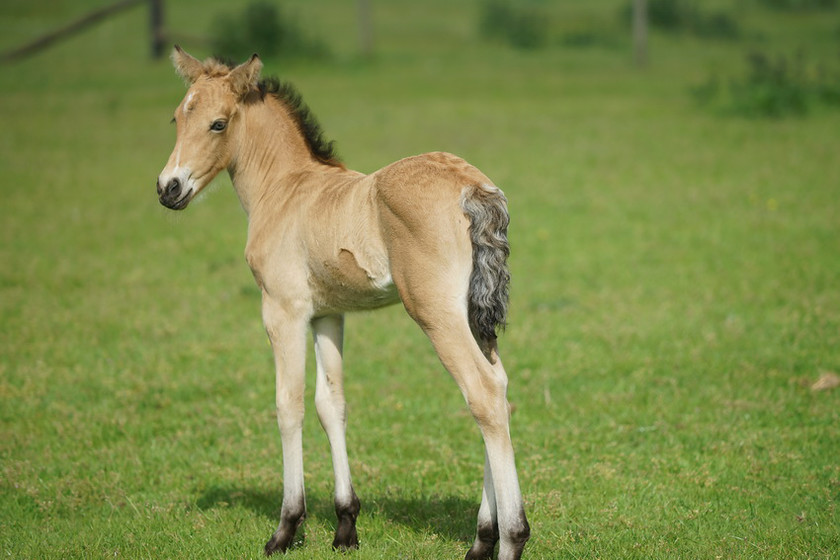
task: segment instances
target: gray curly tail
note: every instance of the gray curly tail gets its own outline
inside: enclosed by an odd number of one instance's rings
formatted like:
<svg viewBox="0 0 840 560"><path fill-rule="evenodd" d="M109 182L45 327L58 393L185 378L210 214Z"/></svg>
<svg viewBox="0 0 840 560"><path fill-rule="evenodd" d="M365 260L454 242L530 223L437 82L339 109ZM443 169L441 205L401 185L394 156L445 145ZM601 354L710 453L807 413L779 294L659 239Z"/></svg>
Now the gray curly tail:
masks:
<svg viewBox="0 0 840 560"><path fill-rule="evenodd" d="M507 236L507 229L509 222L506 199L501 190L491 185L474 185L464 189L461 199L461 208L470 220L470 233L472 244L473 269L470 278L468 302L468 314L471 327L476 337L482 341L491 341L496 339L497 329L505 329L509 294L510 274L506 263L510 252Z"/></svg>

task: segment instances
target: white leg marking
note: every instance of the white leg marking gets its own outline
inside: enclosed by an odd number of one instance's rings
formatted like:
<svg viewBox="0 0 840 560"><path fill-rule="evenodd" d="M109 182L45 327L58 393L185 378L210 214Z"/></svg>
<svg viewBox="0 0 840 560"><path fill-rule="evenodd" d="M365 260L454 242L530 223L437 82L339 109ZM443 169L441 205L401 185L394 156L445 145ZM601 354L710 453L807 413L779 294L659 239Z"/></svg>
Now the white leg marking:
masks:
<svg viewBox="0 0 840 560"><path fill-rule="evenodd" d="M330 441L335 480L335 493L336 501L345 504L349 503L353 492L345 437L346 423L346 406L343 390L342 355L344 318L340 314L316 319L312 321L317 367L316 389L315 402L320 421Z"/></svg>

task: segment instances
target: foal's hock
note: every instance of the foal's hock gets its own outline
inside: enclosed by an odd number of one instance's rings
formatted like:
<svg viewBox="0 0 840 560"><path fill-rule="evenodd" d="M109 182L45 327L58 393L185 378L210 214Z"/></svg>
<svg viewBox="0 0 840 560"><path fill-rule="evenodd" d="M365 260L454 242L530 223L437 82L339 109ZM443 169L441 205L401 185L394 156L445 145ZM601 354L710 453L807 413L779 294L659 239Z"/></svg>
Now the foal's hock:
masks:
<svg viewBox="0 0 840 560"><path fill-rule="evenodd" d="M338 521L333 548L357 548L356 519L361 507L352 485L345 441L346 418L342 374L344 312L379 308L399 301L430 339L441 360L460 388L484 438L486 462L476 539L466 559L490 558L498 541L500 560L519 559L529 536L509 432L509 407L506 399L507 377L497 350L496 330L505 324L509 285L506 197L483 173L460 158L446 153L431 153L403 159L368 175L347 169L337 158L315 120L294 89L275 80L260 80L261 62L257 56L234 68L212 58L201 62L176 46L171 59L190 88L173 115L177 133L176 145L156 184L161 204L180 211L221 171L226 168L248 219L246 259L261 290L263 321L273 348L276 370L276 405L283 450L283 499L279 526L264 548L267 555L288 549L305 515L302 432L306 340L308 328L313 331L317 366L315 405L330 443L335 476L335 504Z"/></svg>

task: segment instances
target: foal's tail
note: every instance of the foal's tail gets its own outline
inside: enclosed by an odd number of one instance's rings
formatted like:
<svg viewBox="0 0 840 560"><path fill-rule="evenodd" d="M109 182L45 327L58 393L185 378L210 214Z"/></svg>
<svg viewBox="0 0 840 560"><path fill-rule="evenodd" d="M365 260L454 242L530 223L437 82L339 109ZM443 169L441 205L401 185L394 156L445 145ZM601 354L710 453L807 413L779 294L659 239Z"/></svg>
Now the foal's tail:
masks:
<svg viewBox="0 0 840 560"><path fill-rule="evenodd" d="M510 276L507 265L507 258L510 252L507 236L507 229L509 222L506 199L501 190L491 185L473 185L464 189L461 198L461 208L469 218L471 223L469 230L472 243L473 268L470 278L468 302L468 312L470 325L476 337L481 341L495 341L497 328L504 329L506 322Z"/></svg>

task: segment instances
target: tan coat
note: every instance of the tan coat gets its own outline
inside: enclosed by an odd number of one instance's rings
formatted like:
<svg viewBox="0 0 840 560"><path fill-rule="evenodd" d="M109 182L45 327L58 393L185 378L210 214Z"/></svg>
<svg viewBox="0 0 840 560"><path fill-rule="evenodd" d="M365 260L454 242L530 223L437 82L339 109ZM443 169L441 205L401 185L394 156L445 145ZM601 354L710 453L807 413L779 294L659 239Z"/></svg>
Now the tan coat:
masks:
<svg viewBox="0 0 840 560"><path fill-rule="evenodd" d="M190 88L174 115L178 135L174 150L156 185L161 204L180 211L223 169L227 169L249 221L246 259L263 294L263 320L275 354L277 416L283 442L284 493L280 524L266 546L266 554L287 549L305 515L302 452L302 432L306 331L313 329L317 365L316 408L331 445L335 475L337 524L334 548L357 548L356 519L360 506L351 481L344 434L346 421L342 368L343 314L348 311L373 309L401 301L432 342L440 358L460 388L484 438L487 459L476 540L466 558L488 558L499 540L499 560L519 559L529 536L509 432L509 408L506 398L507 376L497 353L496 330L505 324L508 290L507 205L503 194L483 173L460 158L446 153L430 153L400 160L369 175L349 170L337 161L298 95L280 83L260 80L261 63L256 55L235 69L211 59L202 63L176 47L172 61Z"/></svg>

